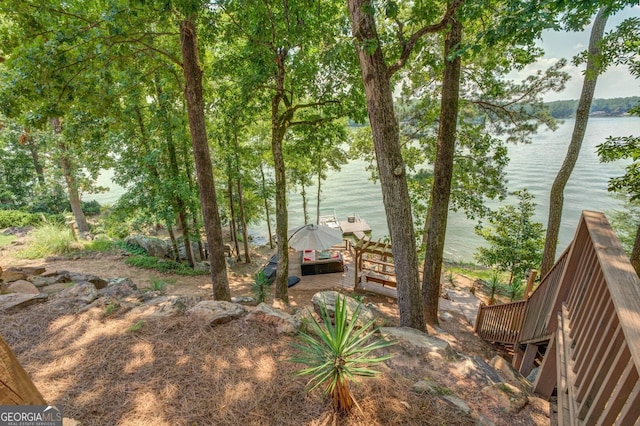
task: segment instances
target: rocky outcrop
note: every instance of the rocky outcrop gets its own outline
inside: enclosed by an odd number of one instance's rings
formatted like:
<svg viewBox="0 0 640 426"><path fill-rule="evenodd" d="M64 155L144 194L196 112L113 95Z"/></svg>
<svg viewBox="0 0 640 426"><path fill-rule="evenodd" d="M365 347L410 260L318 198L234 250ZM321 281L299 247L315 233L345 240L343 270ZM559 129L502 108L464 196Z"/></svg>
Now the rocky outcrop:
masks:
<svg viewBox="0 0 640 426"><path fill-rule="evenodd" d="M353 298L342 294L336 291L322 291L313 295L312 300L316 313L320 315L322 306L331 316L335 315L335 305L337 297L341 296L346 304L347 317L351 319L355 311L360 307L360 311L356 323L356 327L363 327L369 322L375 319L373 313L368 309L362 305L362 303Z"/></svg>
<svg viewBox="0 0 640 426"><path fill-rule="evenodd" d="M252 322L266 325L275 329L276 333L289 334L296 333L300 324L297 318L279 309L270 306L264 303L260 303L256 308L256 310L249 313L245 319L246 322Z"/></svg>
<svg viewBox="0 0 640 426"><path fill-rule="evenodd" d="M425 352L431 356L438 357L444 359L455 359L457 356L456 352L452 349L448 342L415 329L407 327L384 327L380 328L381 335L388 340L395 340L414 349L419 349L423 352Z"/></svg>
<svg viewBox="0 0 640 426"><path fill-rule="evenodd" d="M10 293L15 293L34 294L36 295L40 293L37 287L29 281L25 280L12 281L6 288L6 291Z"/></svg>
<svg viewBox="0 0 640 426"><path fill-rule="evenodd" d="M524 392L516 387L506 383L500 383L498 384L491 385L482 389L482 394L496 401L503 409L507 413L517 413L528 403L528 397Z"/></svg>
<svg viewBox="0 0 640 426"><path fill-rule="evenodd" d="M101 295L114 298L122 298L127 297L133 295L137 293L138 289L136 285L131 279L127 278L114 278L109 280L107 286L100 291Z"/></svg>
<svg viewBox="0 0 640 426"><path fill-rule="evenodd" d="M48 299L46 295L25 294L21 293L14 293L8 294L0 295L0 312L7 311L15 309L21 309L29 306L33 304L38 303L44 302Z"/></svg>
<svg viewBox="0 0 640 426"><path fill-rule="evenodd" d="M240 304L224 301L202 301L187 311L187 314L200 322L213 326L219 324L229 322L242 316L246 312L244 307Z"/></svg>
<svg viewBox="0 0 640 426"><path fill-rule="evenodd" d="M161 258L167 257L168 251L168 245L164 240L157 238L140 235L132 235L125 238L125 243L135 247L143 248L150 256Z"/></svg>

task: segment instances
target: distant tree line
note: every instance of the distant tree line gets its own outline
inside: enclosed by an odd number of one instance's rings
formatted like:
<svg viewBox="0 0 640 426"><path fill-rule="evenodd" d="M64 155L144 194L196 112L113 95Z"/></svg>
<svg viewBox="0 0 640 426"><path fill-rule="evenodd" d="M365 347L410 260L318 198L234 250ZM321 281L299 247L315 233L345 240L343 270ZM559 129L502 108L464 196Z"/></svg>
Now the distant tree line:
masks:
<svg viewBox="0 0 640 426"><path fill-rule="evenodd" d="M593 116L597 115L610 116L619 116L627 113L640 102L640 97L633 97L618 98L604 99L594 99L589 113ZM578 99L574 100L564 100L544 103L548 107L550 113L553 117L558 119L574 117L577 109Z"/></svg>

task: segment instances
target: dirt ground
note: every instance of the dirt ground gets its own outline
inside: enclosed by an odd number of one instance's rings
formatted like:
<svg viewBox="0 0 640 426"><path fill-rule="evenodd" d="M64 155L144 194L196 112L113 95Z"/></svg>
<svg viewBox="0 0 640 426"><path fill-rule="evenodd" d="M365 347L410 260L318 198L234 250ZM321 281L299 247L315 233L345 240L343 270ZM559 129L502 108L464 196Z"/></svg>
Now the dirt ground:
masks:
<svg viewBox="0 0 640 426"><path fill-rule="evenodd" d="M85 425L329 425L333 424L356 425L465 425L478 424L478 419L454 410L441 399L411 392L411 385L427 376L447 385L453 393L467 401L486 419L498 425L529 425L548 424L549 404L531 403L518 414L506 414L486 401L475 384L471 385L434 365L430 371L414 366L382 365L380 377L361 381L352 389L360 407L347 417L336 416L320 390L305 392L306 379L295 374L299 366L286 361L293 353L294 337L278 335L269 327L237 321L213 327L194 325L186 316L146 321L139 330L130 331L136 320L126 313L106 315L104 311L94 309L78 314L52 309L43 303L4 317L0 323L0 332L11 346L47 401L64 407L64 416L74 418ZM0 250L0 266L43 266L50 270L86 273L106 278L129 277L142 289L157 278L168 283L167 294L210 296L212 288L209 275L189 277L160 273L126 266L123 253L29 261L14 258L13 250ZM488 361L496 354L495 350L476 336L464 316L455 313L437 329L429 331L448 341L456 351ZM256 248L251 264L236 262L228 269L232 296L250 296L253 276L272 254L270 248ZM321 289L296 286L289 289L292 309L310 306L311 296ZM364 296L364 303L373 303L397 324L397 306L393 299L381 296ZM468 288L474 284L468 277L455 276L455 288Z"/></svg>

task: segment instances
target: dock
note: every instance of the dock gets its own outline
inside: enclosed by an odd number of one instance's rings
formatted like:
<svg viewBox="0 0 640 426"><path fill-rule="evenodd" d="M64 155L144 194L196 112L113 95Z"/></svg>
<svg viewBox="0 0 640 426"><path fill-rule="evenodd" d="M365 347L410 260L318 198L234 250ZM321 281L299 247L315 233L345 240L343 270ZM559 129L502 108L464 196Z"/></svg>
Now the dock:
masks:
<svg viewBox="0 0 640 426"><path fill-rule="evenodd" d="M339 222L341 228L344 235L357 235L359 236L373 231L366 221L358 217L351 216L346 220Z"/></svg>

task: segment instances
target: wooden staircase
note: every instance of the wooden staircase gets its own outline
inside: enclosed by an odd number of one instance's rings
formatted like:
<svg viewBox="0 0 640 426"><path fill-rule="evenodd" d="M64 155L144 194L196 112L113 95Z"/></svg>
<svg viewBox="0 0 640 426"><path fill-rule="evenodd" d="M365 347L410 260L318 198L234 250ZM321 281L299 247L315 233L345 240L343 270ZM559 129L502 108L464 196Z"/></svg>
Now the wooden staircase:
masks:
<svg viewBox="0 0 640 426"><path fill-rule="evenodd" d="M533 366L536 355L542 348L546 349L533 391L547 398L557 389L560 425L640 425L640 280L621 247L606 218L602 213L584 211L571 244L529 299L509 304L481 307L476 325L476 332L487 341L514 345L514 366L525 375Z"/></svg>

